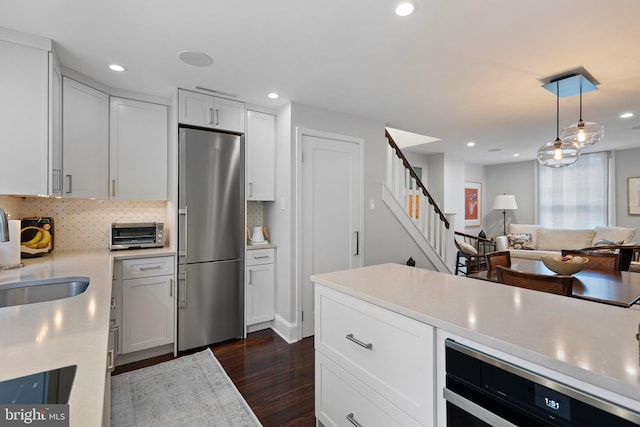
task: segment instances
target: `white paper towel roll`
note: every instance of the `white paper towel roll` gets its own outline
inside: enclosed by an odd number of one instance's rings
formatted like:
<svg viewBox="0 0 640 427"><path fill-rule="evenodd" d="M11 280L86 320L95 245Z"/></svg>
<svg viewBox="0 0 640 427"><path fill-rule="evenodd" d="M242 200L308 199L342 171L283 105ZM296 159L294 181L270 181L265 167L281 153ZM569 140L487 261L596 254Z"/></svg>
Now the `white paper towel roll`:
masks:
<svg viewBox="0 0 640 427"><path fill-rule="evenodd" d="M0 266L13 266L20 263L20 247L21 237L20 233L21 227L21 220L9 220L9 242L0 242Z"/></svg>

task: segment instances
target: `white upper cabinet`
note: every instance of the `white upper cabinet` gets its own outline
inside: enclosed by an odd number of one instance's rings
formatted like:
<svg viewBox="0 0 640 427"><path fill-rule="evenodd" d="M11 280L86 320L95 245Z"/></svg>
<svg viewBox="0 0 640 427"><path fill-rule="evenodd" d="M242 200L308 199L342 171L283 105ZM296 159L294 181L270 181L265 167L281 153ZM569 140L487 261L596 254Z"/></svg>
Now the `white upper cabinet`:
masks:
<svg viewBox="0 0 640 427"><path fill-rule="evenodd" d="M275 201L275 115L249 110L247 110L246 156L246 163L247 167L246 174L247 189L246 190L247 200L260 201Z"/></svg>
<svg viewBox="0 0 640 427"><path fill-rule="evenodd" d="M196 126L240 133L244 133L245 128L244 123L244 103L239 101L235 101L180 89L179 92L179 123Z"/></svg>
<svg viewBox="0 0 640 427"><path fill-rule="evenodd" d="M180 89L179 92L179 122L185 124L203 127L207 127L212 128L214 123L214 109L213 96L193 92Z"/></svg>
<svg viewBox="0 0 640 427"><path fill-rule="evenodd" d="M244 120L245 113L244 108L244 103L237 101L230 100L222 98L214 97L214 129L224 130L241 133L244 133L245 129Z"/></svg>
<svg viewBox="0 0 640 427"><path fill-rule="evenodd" d="M33 195L42 195L49 194L49 126L48 122L49 110L49 52L51 41L47 39L42 39L42 46L37 46L33 43L23 44L16 42L21 33L0 29L0 56L2 64L0 68L0 129L2 129L2 167L0 167L0 194ZM46 45L48 41L49 50Z"/></svg>
<svg viewBox="0 0 640 427"><path fill-rule="evenodd" d="M50 51L49 56L49 68L50 76L49 95L50 99L49 118L49 128L50 138L49 151L50 149L49 160L50 164L49 169L50 173L49 186L49 194L58 196L62 195L62 76L59 65Z"/></svg>
<svg viewBox="0 0 640 427"><path fill-rule="evenodd" d="M167 168L168 114L166 106L157 104L115 97L111 97L110 104L110 198L115 199L140 200L167 200Z"/></svg>
<svg viewBox="0 0 640 427"><path fill-rule="evenodd" d="M109 144L109 95L67 77L63 77L63 195L67 197L108 199L109 194L108 190Z"/></svg>

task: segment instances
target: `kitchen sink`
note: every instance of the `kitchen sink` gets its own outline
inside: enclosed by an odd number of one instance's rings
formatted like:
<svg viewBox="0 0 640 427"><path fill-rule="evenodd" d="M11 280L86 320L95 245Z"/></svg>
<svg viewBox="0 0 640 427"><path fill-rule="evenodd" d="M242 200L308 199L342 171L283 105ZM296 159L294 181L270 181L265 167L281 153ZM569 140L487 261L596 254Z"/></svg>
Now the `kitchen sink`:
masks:
<svg viewBox="0 0 640 427"><path fill-rule="evenodd" d="M16 282L4 285L0 285L0 307L5 307L51 301L75 296L85 292L89 285L90 281L88 277L69 277L45 279Z"/></svg>

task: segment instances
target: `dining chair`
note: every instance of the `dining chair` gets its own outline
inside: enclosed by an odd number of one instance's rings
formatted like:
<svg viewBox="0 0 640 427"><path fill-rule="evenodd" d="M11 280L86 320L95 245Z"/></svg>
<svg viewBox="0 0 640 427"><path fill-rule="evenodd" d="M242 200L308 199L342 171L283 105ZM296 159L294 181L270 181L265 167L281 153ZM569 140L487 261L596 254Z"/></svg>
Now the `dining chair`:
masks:
<svg viewBox="0 0 640 427"><path fill-rule="evenodd" d="M511 262L510 251L498 251L496 252L491 252L486 255L487 263L487 270L488 270L487 274L488 276L495 272L497 264L509 268L511 267Z"/></svg>
<svg viewBox="0 0 640 427"><path fill-rule="evenodd" d="M566 296L572 296L573 280L573 276L568 276L556 275L552 276L521 272L497 264L496 268L498 275L498 279L500 283L513 286Z"/></svg>
<svg viewBox="0 0 640 427"><path fill-rule="evenodd" d="M568 255L585 257L589 259L589 261L585 266L584 270L613 271L618 271L620 263L620 253L611 253L599 252L584 250L561 250L562 256Z"/></svg>
<svg viewBox="0 0 640 427"><path fill-rule="evenodd" d="M491 249L495 247L495 242L489 239L458 232L454 232L454 242L457 249L455 275L459 275L462 272L465 276L478 271L486 270L486 256L487 248Z"/></svg>

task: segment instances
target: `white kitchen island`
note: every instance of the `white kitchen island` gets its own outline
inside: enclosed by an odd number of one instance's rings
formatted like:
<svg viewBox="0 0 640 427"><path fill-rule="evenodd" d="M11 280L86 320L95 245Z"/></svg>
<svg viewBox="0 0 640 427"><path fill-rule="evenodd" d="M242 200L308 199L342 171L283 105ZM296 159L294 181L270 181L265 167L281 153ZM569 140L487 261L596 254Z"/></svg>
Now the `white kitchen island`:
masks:
<svg viewBox="0 0 640 427"><path fill-rule="evenodd" d="M71 427L102 426L109 325L113 259L135 258L174 253L166 248L145 250L111 252L107 249L82 251L56 252L43 257L23 260L25 267L0 272L0 285L21 281L78 276L86 276L91 280L86 292L74 297L39 303L0 308L0 381L11 379L73 365L77 367L69 400L70 410L69 419Z"/></svg>
<svg viewBox="0 0 640 427"><path fill-rule="evenodd" d="M640 383L639 346L636 336L640 322L640 311L622 308L394 264L379 265L311 276L315 285L316 415L323 424L332 425L339 415L357 419L357 411L347 409L349 403L366 405L360 410L361 418L369 416L378 421L388 415L392 421L405 425L446 425L444 397L444 339L450 338L514 364L634 411L640 413ZM369 352L372 356L362 356L369 344L374 351ZM331 412L345 409L346 414L338 415ZM374 415L361 415L369 411L379 411Z"/></svg>

